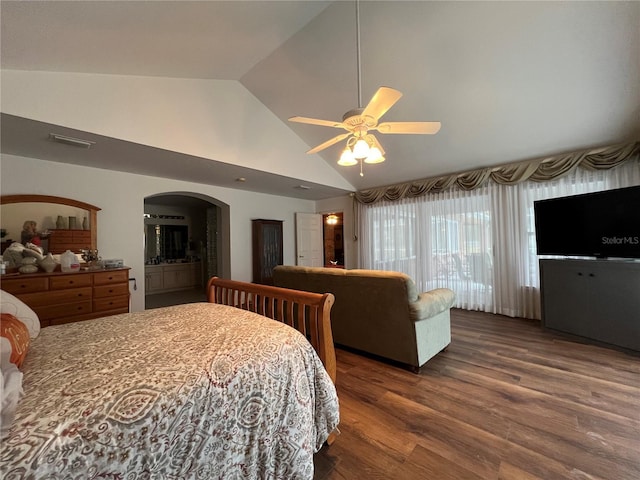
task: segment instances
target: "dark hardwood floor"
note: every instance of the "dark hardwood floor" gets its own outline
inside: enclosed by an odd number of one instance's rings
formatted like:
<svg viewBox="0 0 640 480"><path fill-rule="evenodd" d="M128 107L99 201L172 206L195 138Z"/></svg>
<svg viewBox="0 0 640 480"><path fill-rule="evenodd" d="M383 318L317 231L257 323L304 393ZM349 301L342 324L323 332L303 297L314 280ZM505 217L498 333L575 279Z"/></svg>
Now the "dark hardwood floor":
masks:
<svg viewBox="0 0 640 480"><path fill-rule="evenodd" d="M162 307L187 303L206 302L207 298L206 292L204 288L196 288L192 289L172 292L166 292L155 294L149 294L145 296L145 309L161 308Z"/></svg>
<svg viewBox="0 0 640 480"><path fill-rule="evenodd" d="M418 374L343 350L337 350L338 370L337 387L341 410L341 434L331 447L325 446L316 456L315 480L338 479L530 480L534 479L625 480L640 479L640 356L571 340L556 333L542 330L538 322L454 309L452 313L452 342L448 349L429 361Z"/></svg>

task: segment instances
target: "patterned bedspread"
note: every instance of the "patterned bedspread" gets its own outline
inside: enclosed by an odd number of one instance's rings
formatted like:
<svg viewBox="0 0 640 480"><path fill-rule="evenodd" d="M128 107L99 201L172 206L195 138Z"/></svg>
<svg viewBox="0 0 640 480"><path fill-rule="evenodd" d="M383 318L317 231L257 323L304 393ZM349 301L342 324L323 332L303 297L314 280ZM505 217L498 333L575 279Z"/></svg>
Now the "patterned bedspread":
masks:
<svg viewBox="0 0 640 480"><path fill-rule="evenodd" d="M0 452L0 470L2 479L226 479L313 478L313 453L318 450L339 421L338 402L334 386L311 345L295 329L255 314L223 305L198 303L121 315L43 329L32 345L23 367L25 395L21 401L9 436L4 439Z"/></svg>

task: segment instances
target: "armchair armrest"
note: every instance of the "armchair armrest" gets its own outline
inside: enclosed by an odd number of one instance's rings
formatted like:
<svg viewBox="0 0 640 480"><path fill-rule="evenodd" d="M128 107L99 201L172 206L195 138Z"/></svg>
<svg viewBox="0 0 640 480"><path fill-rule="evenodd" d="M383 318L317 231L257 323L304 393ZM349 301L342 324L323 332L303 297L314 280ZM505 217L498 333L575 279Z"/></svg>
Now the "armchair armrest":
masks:
<svg viewBox="0 0 640 480"><path fill-rule="evenodd" d="M427 292L419 293L417 301L416 301L409 304L411 319L414 321L432 317L452 307L455 300L455 294L452 290L444 288L439 288Z"/></svg>

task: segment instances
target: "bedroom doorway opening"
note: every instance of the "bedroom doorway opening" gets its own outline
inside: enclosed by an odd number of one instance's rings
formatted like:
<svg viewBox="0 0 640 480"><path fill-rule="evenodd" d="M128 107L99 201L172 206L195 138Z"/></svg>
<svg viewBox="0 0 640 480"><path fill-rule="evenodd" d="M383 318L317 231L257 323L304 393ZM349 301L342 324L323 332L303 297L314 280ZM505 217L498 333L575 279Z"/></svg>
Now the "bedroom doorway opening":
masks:
<svg viewBox="0 0 640 480"><path fill-rule="evenodd" d="M344 241L344 217L343 212L334 212L322 214L324 254L324 266L331 268L345 268Z"/></svg>
<svg viewBox="0 0 640 480"><path fill-rule="evenodd" d="M227 205L211 197L205 195L188 192L166 192L144 198L144 223L145 309L195 302L206 301L206 284L211 276L229 277L229 209Z"/></svg>

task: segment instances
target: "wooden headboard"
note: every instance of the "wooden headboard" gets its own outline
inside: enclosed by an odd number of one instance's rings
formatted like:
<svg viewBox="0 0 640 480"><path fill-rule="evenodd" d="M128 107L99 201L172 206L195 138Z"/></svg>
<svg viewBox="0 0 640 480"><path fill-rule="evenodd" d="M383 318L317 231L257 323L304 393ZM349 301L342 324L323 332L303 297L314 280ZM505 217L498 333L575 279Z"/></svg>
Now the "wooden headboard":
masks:
<svg viewBox="0 0 640 480"><path fill-rule="evenodd" d="M321 294L270 286L222 279L217 277L213 277L208 281L207 296L209 302L227 305L251 311L275 320L285 323L301 332L310 342L324 365L331 379L335 384L336 378L336 360L330 321L330 311L334 301L334 296L330 293Z"/></svg>

